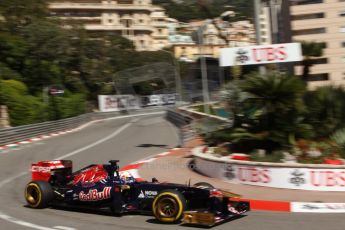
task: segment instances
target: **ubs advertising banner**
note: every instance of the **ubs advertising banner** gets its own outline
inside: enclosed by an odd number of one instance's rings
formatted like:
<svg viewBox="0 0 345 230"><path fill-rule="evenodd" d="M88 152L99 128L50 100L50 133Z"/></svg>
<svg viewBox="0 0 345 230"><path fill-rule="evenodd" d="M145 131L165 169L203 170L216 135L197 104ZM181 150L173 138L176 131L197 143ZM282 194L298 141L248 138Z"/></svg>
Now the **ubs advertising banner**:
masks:
<svg viewBox="0 0 345 230"><path fill-rule="evenodd" d="M224 48L220 50L220 66L248 65L273 63L292 62L300 61L303 59L301 47L301 43L282 43L280 44L276 44L255 46L251 46L230 48Z"/></svg>
<svg viewBox="0 0 345 230"><path fill-rule="evenodd" d="M234 183L254 185L281 188L306 190L325 191L345 191L345 169L343 168L336 169L332 168L327 169L307 168L296 168L260 166L241 164L235 164L224 162L211 161L197 157L196 160L196 169L205 175Z"/></svg>
<svg viewBox="0 0 345 230"><path fill-rule="evenodd" d="M109 112L126 110L135 109L139 109L139 98L136 97L132 95L100 95L98 96L99 110L102 112Z"/></svg>

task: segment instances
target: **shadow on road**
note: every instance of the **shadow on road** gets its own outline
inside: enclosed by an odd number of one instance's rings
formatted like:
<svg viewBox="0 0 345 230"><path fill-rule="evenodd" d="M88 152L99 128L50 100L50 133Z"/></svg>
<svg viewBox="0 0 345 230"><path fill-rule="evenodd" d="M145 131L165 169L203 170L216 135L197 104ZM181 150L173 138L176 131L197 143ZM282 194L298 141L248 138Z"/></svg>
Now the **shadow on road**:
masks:
<svg viewBox="0 0 345 230"><path fill-rule="evenodd" d="M168 223L164 223L164 225L179 225L185 227L191 228L195 228L210 229L219 225L221 225L244 217L248 215L238 215L233 217L232 217L224 221L222 221L218 223L213 226L207 226L191 224ZM152 218L145 221L148 223L154 224L158 224L162 225L163 224L156 219Z"/></svg>
<svg viewBox="0 0 345 230"><path fill-rule="evenodd" d="M167 145L166 145L162 144L164 145L156 144L141 144L139 145L138 145L135 147L148 148L156 147L161 148L166 148L169 146Z"/></svg>

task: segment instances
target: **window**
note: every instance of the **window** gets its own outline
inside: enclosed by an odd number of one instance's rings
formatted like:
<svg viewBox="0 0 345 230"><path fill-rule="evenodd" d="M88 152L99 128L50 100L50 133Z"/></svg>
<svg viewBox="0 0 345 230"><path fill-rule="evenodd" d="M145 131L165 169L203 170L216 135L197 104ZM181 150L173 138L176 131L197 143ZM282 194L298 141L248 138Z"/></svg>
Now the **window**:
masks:
<svg viewBox="0 0 345 230"><path fill-rule="evenodd" d="M341 59L342 63L345 63L345 57L344 55Z"/></svg>
<svg viewBox="0 0 345 230"><path fill-rule="evenodd" d="M345 26L341 26L340 28L340 32L343 33L345 33Z"/></svg>
<svg viewBox="0 0 345 230"><path fill-rule="evenodd" d="M323 3L323 0L292 0L291 3L291 5L303 5L314 4Z"/></svg>
<svg viewBox="0 0 345 230"><path fill-rule="evenodd" d="M306 14L296 15L292 15L291 19L294 20L298 20L313 19L323 18L325 17L324 13L313 13L311 14Z"/></svg>
<svg viewBox="0 0 345 230"><path fill-rule="evenodd" d="M117 0L118 4L133 4L133 0L118 0L118 2Z"/></svg>
<svg viewBox="0 0 345 230"><path fill-rule="evenodd" d="M297 30L293 31L293 35L297 36L300 35L304 35L317 34L326 33L326 29L324 28L315 28L311 29Z"/></svg>
<svg viewBox="0 0 345 230"><path fill-rule="evenodd" d="M313 59L313 64L327 64L328 63L328 59L326 58L319 58L317 59Z"/></svg>
<svg viewBox="0 0 345 230"><path fill-rule="evenodd" d="M344 17L345 15L345 9L343 12L342 10L339 14L339 16Z"/></svg>
<svg viewBox="0 0 345 230"><path fill-rule="evenodd" d="M345 41L344 40L341 44L341 48L342 46L344 49L345 45Z"/></svg>
<svg viewBox="0 0 345 230"><path fill-rule="evenodd" d="M323 73L319 74L313 74L309 75L308 81L325 81L329 80L329 74L327 73Z"/></svg>

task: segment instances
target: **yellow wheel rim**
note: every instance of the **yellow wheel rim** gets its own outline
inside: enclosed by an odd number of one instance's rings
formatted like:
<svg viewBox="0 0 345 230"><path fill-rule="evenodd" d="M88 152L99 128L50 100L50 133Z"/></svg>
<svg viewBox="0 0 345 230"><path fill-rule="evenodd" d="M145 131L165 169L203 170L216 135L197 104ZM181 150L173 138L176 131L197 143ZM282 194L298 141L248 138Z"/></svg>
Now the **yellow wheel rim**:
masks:
<svg viewBox="0 0 345 230"><path fill-rule="evenodd" d="M164 197L160 199L157 205L157 210L160 216L164 218L169 218L173 217L177 214L178 210L178 205L175 199L174 199L170 197Z"/></svg>
<svg viewBox="0 0 345 230"><path fill-rule="evenodd" d="M153 203L153 212L155 217L159 220L163 222L170 223L175 221L179 219L181 216L183 212L183 206L182 202L178 196L177 195L170 192L163 192L158 195L155 199Z"/></svg>
<svg viewBox="0 0 345 230"><path fill-rule="evenodd" d="M41 191L38 185L34 183L29 183L31 184L28 184L26 189L25 192L25 196L26 200L31 207L35 207L39 206L39 205L41 201Z"/></svg>

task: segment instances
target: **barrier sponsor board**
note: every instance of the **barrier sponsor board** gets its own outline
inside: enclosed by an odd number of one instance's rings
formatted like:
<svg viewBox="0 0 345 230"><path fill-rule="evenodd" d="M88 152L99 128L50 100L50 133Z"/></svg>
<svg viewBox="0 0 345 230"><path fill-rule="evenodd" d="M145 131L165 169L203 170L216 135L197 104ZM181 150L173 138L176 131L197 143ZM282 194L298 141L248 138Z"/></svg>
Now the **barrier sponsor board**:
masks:
<svg viewBox="0 0 345 230"><path fill-rule="evenodd" d="M139 97L132 95L98 95L99 109L102 112L109 112L126 110L137 109L142 108L140 107L154 106L171 105L176 103L176 94L158 94L152 95Z"/></svg>
<svg viewBox="0 0 345 230"><path fill-rule="evenodd" d="M203 158L197 157L195 161L197 170L206 175L212 177L217 178L234 183L246 184L279 188L324 191L345 191L345 169L337 169L331 168L327 169L283 167L246 165L245 162L238 164L214 161Z"/></svg>
<svg viewBox="0 0 345 230"><path fill-rule="evenodd" d="M139 98L132 95L98 95L99 110L102 112L109 112L126 110L133 109L139 109Z"/></svg>
<svg viewBox="0 0 345 230"><path fill-rule="evenodd" d="M288 62L293 62L300 61L303 59L301 47L301 43L282 43L280 44L275 44L255 46L250 46L230 48L224 48L220 50L220 66L248 65L259 64L277 63Z"/></svg>
<svg viewBox="0 0 345 230"><path fill-rule="evenodd" d="M166 105L175 104L176 102L176 94L155 94L157 95L153 95L145 96L141 97L141 104L143 107L148 106L153 106Z"/></svg>
<svg viewBox="0 0 345 230"><path fill-rule="evenodd" d="M292 202L291 205L291 212L316 213L345 213L345 203L318 203L312 202L314 203L300 202Z"/></svg>

